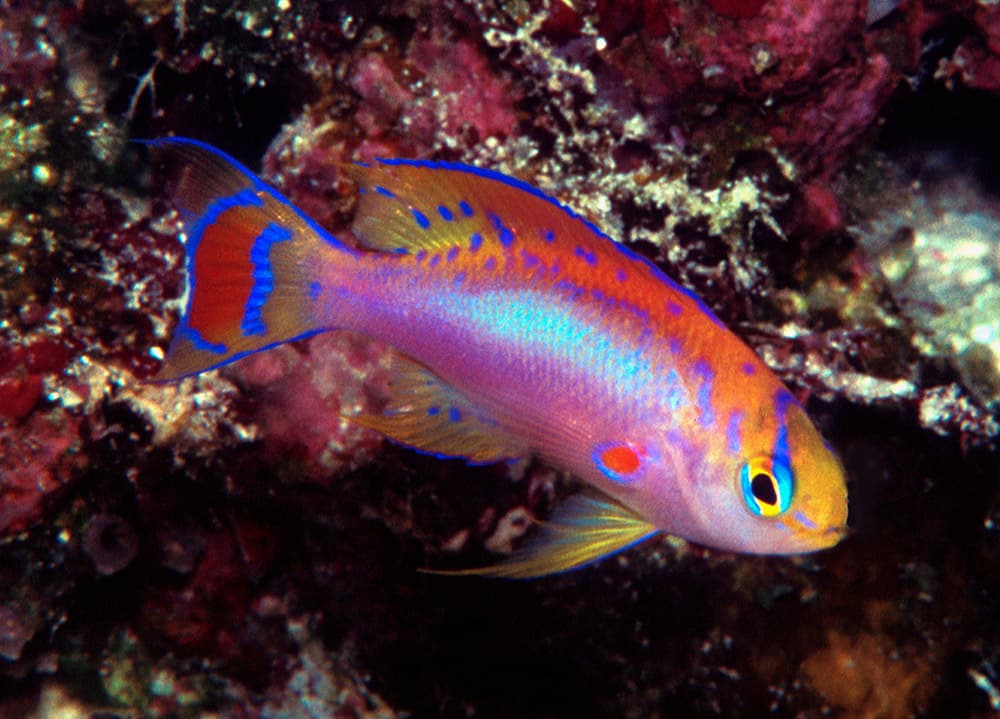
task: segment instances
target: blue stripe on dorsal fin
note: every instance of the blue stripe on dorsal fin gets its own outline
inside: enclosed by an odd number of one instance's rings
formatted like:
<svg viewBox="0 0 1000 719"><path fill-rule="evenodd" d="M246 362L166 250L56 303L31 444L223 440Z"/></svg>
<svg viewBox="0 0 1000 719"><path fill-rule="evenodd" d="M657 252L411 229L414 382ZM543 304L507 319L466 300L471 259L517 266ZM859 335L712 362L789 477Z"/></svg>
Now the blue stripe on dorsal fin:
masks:
<svg viewBox="0 0 1000 719"><path fill-rule="evenodd" d="M522 443L510 436L497 422L474 403L443 381L423 365L404 355L397 355L393 362L389 401L382 414L354 416L347 418L381 433L393 440L417 450L443 457L459 457L475 463L488 463L521 456L527 452Z"/></svg>

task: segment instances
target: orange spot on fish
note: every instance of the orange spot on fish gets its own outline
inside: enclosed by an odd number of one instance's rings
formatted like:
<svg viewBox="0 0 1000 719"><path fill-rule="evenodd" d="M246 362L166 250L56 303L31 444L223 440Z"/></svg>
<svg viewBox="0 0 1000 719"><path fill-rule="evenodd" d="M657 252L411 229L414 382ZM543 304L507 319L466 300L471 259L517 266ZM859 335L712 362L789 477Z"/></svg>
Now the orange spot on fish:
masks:
<svg viewBox="0 0 1000 719"><path fill-rule="evenodd" d="M611 472L617 475L628 475L637 471L641 463L641 459L638 453L633 449L626 445L614 445L603 450L600 454L599 458L602 465Z"/></svg>

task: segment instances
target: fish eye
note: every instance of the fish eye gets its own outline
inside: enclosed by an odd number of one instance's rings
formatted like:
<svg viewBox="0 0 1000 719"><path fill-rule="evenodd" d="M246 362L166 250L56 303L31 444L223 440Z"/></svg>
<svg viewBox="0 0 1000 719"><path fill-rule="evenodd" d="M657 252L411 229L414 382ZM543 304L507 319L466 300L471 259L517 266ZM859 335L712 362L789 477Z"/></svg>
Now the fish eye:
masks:
<svg viewBox="0 0 1000 719"><path fill-rule="evenodd" d="M792 473L786 459L762 455L750 459L740 469L740 484L744 500L750 510L756 515L766 517L775 517L787 510L791 502L793 487Z"/></svg>

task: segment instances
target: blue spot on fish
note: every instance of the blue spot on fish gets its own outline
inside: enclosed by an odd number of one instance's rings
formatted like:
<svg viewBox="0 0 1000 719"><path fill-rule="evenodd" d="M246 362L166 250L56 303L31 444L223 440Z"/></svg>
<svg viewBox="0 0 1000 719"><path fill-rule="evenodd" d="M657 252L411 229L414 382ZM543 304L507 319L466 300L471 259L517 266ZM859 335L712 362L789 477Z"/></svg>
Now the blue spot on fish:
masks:
<svg viewBox="0 0 1000 719"><path fill-rule="evenodd" d="M458 206L461 212L467 217L472 217L474 213L470 205L464 200L459 202Z"/></svg>
<svg viewBox="0 0 1000 719"><path fill-rule="evenodd" d="M499 216L494 213L488 213L488 218L498 233L499 240L504 247L508 247L514 242L514 236L510 229L505 226Z"/></svg>
<svg viewBox="0 0 1000 719"><path fill-rule="evenodd" d="M740 453L742 445L741 440L740 426L744 418L744 413L739 410L734 410L730 415L727 427L726 433L729 450L734 453Z"/></svg>
<svg viewBox="0 0 1000 719"><path fill-rule="evenodd" d="M756 374L756 369L755 365L749 362L744 362L741 367L742 372L746 375L751 376Z"/></svg>
<svg viewBox="0 0 1000 719"><path fill-rule="evenodd" d="M469 252L475 252L482 245L483 239L482 235L479 233L473 233L469 239Z"/></svg>
<svg viewBox="0 0 1000 719"><path fill-rule="evenodd" d="M396 195L390 190L382 186L375 186L375 191L380 194L386 197L391 198L396 198Z"/></svg>
<svg viewBox="0 0 1000 719"><path fill-rule="evenodd" d="M595 253L582 247L578 246L574 248L574 254L580 257L591 266L595 266L597 263L597 258Z"/></svg>
<svg viewBox="0 0 1000 719"><path fill-rule="evenodd" d="M452 246L448 251L446 255L446 262L452 262L457 258L460 249L456 246Z"/></svg>
<svg viewBox="0 0 1000 719"><path fill-rule="evenodd" d="M508 186L519 189L543 200L557 207L570 217L580 222L589 230L597 236L614 242L594 224L581 216L565 205L530 184L495 171L457 163L444 161L400 159L378 159L379 164L394 166L405 166L437 168L463 172L502 183Z"/></svg>
<svg viewBox="0 0 1000 719"><path fill-rule="evenodd" d="M496 261L495 257L491 256L487 258L484 264L484 268L488 271L492 271L496 266Z"/></svg>
<svg viewBox="0 0 1000 719"><path fill-rule="evenodd" d="M443 205L439 205L437 210L442 219L446 221L451 221L453 218L453 214L449 208Z"/></svg>
<svg viewBox="0 0 1000 719"><path fill-rule="evenodd" d="M460 410L456 407L450 407L449 412L449 420L452 422L457 422L461 420L462 415Z"/></svg>
<svg viewBox="0 0 1000 719"><path fill-rule="evenodd" d="M774 401L778 417L783 421L787 413L788 406L796 404L796 400L790 392L785 388L783 387L776 391Z"/></svg>
<svg viewBox="0 0 1000 719"><path fill-rule="evenodd" d="M417 223L422 229L426 229L430 227L430 222L428 218L421 212L414 208L410 210L414 218Z"/></svg>
<svg viewBox="0 0 1000 719"><path fill-rule="evenodd" d="M776 392L774 401L776 414L779 423L772 451L773 458L776 465L781 464L787 467L790 462L790 456L787 427L787 411L789 406L797 402L788 390L782 387Z"/></svg>
<svg viewBox="0 0 1000 719"><path fill-rule="evenodd" d="M521 250L521 255L525 268L530 269L540 264L541 262L540 258L536 255L525 250Z"/></svg>
<svg viewBox="0 0 1000 719"><path fill-rule="evenodd" d="M797 511L795 514L795 519L809 529L815 529L819 526L801 511Z"/></svg>
<svg viewBox="0 0 1000 719"><path fill-rule="evenodd" d="M427 412L428 416L435 416L440 413L440 408L436 406L435 406L428 407Z"/></svg>
<svg viewBox="0 0 1000 719"><path fill-rule="evenodd" d="M714 423L715 419L711 399L715 374L714 373L707 362L703 360L699 360L695 362L693 369L695 374L702 377L702 382L697 393L697 403L698 407L701 412L700 422L704 427L709 427Z"/></svg>
<svg viewBox="0 0 1000 719"><path fill-rule="evenodd" d="M568 280L560 280L553 285L557 289L569 292L573 298L581 298L586 294L586 290L582 287Z"/></svg>
<svg viewBox="0 0 1000 719"><path fill-rule="evenodd" d="M672 301L667 301L667 309L669 313L675 316L679 316L683 314L683 308L678 304Z"/></svg>
<svg viewBox="0 0 1000 719"><path fill-rule="evenodd" d="M623 269L619 268L616 272L616 280L622 283L626 282L628 278L627 272Z"/></svg>
<svg viewBox="0 0 1000 719"><path fill-rule="evenodd" d="M322 285L318 282L311 282L309 288L309 293L310 299L315 300L322 294Z"/></svg>
<svg viewBox="0 0 1000 719"><path fill-rule="evenodd" d="M551 230L546 230L543 237L546 242L550 243L554 242L555 238L554 232Z"/></svg>

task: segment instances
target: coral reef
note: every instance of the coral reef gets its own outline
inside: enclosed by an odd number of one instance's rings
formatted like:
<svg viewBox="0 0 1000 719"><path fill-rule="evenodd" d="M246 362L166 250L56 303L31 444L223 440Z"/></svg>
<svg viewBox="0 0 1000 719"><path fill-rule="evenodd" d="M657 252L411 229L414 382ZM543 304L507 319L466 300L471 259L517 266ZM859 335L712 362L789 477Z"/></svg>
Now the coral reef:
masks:
<svg viewBox="0 0 1000 719"><path fill-rule="evenodd" d="M319 717L994 716L1000 705L1000 458L1000 344L996 181L1000 14L990 3L703 0L358 3L293 0L72 2L15 0L0 5L0 712L2 716ZM342 418L382 404L393 350L347 334L323 334L169 386L147 384L163 357L184 293L178 223L136 139L174 133L214 142L260 172L324 227L347 239L356 198L340 164L385 155L471 162L518 176L561 198L702 296L798 393L849 471L852 535L830 553L796 559L729 556L664 538L577 573L531 582L502 583L420 574L420 567L475 567L510 549L574 484L533 459L483 468L413 454Z"/></svg>
<svg viewBox="0 0 1000 719"><path fill-rule="evenodd" d="M951 358L964 384L985 407L1000 406L1000 285L1000 214L992 194L979 187L975 178L957 170L943 178L926 177L928 170L917 172L924 175L917 189L899 187L894 203L869 216L860 233L864 250L877 264L904 316L920 334L919 348L930 357ZM954 160L939 157L936 161L949 166Z"/></svg>

